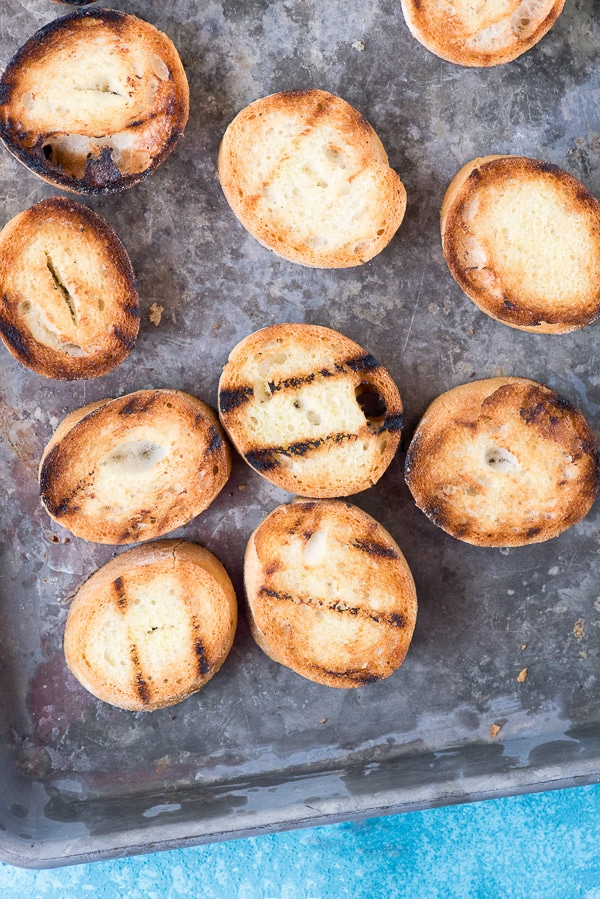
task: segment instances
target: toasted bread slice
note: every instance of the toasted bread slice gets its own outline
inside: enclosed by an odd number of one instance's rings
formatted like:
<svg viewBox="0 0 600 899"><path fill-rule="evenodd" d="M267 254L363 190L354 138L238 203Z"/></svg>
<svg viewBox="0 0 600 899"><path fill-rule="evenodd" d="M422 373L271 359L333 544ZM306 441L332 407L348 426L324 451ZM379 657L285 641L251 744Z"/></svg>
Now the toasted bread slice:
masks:
<svg viewBox="0 0 600 899"><path fill-rule="evenodd" d="M516 546L545 541L560 534L587 514L597 493L599 476L596 440L583 415L555 392L531 380L505 377L482 380L459 386L443 394L430 405L416 431L406 456L406 480L417 504L435 524L456 538L480 546Z"/></svg>
<svg viewBox="0 0 600 899"><path fill-rule="evenodd" d="M115 399L101 400L70 413L61 423L44 451L40 466L40 487L42 501L51 517L74 534L96 543L123 544L156 538L183 525L206 509L227 482L231 468L231 455L215 412L200 400L179 390L143 390Z"/></svg>
<svg viewBox="0 0 600 899"><path fill-rule="evenodd" d="M244 573L251 631L257 643L271 658L310 680L332 687L356 687L388 677L404 661L414 630L417 611L417 599L412 575L401 551L388 532L370 516L351 504L334 500L324 501L296 500L274 510L252 534L246 550Z"/></svg>
<svg viewBox="0 0 600 899"><path fill-rule="evenodd" d="M441 211L441 227L444 255L452 274L467 295L488 315L515 328L542 333L564 333L586 326L600 316L600 204L579 181L554 165L523 157L490 156L473 160L458 172L446 192Z"/></svg>
<svg viewBox="0 0 600 899"><path fill-rule="evenodd" d="M14 217L0 233L0 335L8 350L21 362L44 377L68 380L97 377L110 371L123 361L133 347L139 328L139 306L134 274L128 254L113 229L94 212L70 199L54 197L42 201Z"/></svg>
<svg viewBox="0 0 600 899"><path fill-rule="evenodd" d="M110 9L78 10L43 27L12 58L0 80L0 136L9 151L36 175L63 189L86 194L105 194L121 191L139 182L162 163L182 137L189 113L189 89L181 60L171 40L153 26L131 15Z"/></svg>
<svg viewBox="0 0 600 899"><path fill-rule="evenodd" d="M219 152L218 173L225 196L237 218L260 243L286 259L306 266L332 268L356 266L369 260L385 248L402 222L406 206L406 191L397 173L391 169L382 143L368 122L345 101L322 90L299 90L279 93L257 100L241 111L226 130Z"/></svg>
<svg viewBox="0 0 600 899"><path fill-rule="evenodd" d="M406 23L413 36L429 50L443 59L466 67L489 67L512 61L535 45L550 29L562 11L566 0L486 0L477 4L471 0L401 0Z"/></svg>
<svg viewBox="0 0 600 899"><path fill-rule="evenodd" d="M79 588L70 608L64 635L64 650L68 667L80 683L97 698L121 708L140 711L150 711L177 703L204 686L223 664L233 642L237 621L237 604L234 590L226 571L216 557L199 545L176 540L166 540L140 546L119 555L98 570Z"/></svg>
<svg viewBox="0 0 600 899"><path fill-rule="evenodd" d="M402 424L402 402L397 388L387 371L360 346L340 333L324 327L301 324L280 324L263 329L248 336L232 350L219 382L219 411L222 423L234 445L252 468L282 489L305 496L322 497L346 496L364 490L376 483L392 461L400 440Z"/></svg>

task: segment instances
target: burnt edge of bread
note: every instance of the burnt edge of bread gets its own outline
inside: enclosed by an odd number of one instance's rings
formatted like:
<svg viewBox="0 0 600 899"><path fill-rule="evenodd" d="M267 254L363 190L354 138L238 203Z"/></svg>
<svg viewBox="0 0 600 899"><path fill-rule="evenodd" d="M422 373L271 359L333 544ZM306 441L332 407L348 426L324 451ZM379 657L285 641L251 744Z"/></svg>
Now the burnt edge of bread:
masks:
<svg viewBox="0 0 600 899"><path fill-rule="evenodd" d="M120 327L114 324L111 331L121 348L121 352L113 350L108 365L104 356L93 356L87 360L80 357L70 357L68 363L61 352L48 350L53 356L51 364L41 359L38 350L39 344L20 326L18 311L12 307L5 292L0 299L0 334L10 352L23 364L45 377L63 380L85 379L98 377L113 370L125 359L134 346L138 335L141 314L136 279L131 260L123 243L112 227L97 213L73 199L62 197L50 197L29 208L27 213L43 214L46 210L69 211L74 210L98 241L104 242L111 252L111 263L126 283L131 301L120 307L125 318Z"/></svg>
<svg viewBox="0 0 600 899"><path fill-rule="evenodd" d="M515 327L534 331L546 325L555 326L565 325L565 330L576 330L591 324L600 317L600 295L595 308L589 311L573 312L567 315L551 309L533 311L522 304L517 297L507 295L505 290L501 302L491 298L485 289L477 287L468 276L461 263L459 249L461 235L463 231L462 219L465 206L475 187L489 174L493 181L513 172L519 167L526 172L551 175L555 177L572 192L574 199L594 212L600 223L600 201L575 177L557 165L541 160L519 156L503 156L481 164L473 169L460 189L447 214L442 236L443 254L451 273L463 291L483 311L497 320Z"/></svg>
<svg viewBox="0 0 600 899"><path fill-rule="evenodd" d="M83 177L79 179L67 175L58 167L50 165L44 153L44 144L50 132L42 135L31 149L25 149L19 141L19 132L14 129L9 122L5 124L0 114L0 139L10 153L30 171L44 180L65 190L84 195L99 196L120 193L143 181L164 162L182 138L187 124L186 104L173 99L169 111L174 122L178 121L148 168L141 172L122 176L113 160L110 148L101 148L99 160L88 160ZM19 48L8 63L0 79L0 111L9 104L14 86L13 76L22 64L26 66L30 58L37 55L40 44L74 21L85 18L93 18L114 26L115 30L123 30L125 20L138 17L117 10L105 8L97 9L81 8L55 20L42 27ZM128 126L133 129L139 122Z"/></svg>

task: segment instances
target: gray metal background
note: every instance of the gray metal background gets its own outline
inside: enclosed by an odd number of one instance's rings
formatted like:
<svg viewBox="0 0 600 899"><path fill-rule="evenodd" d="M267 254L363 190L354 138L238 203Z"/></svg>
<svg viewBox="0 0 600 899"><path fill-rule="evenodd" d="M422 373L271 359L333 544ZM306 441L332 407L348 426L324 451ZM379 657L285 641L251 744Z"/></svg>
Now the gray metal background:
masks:
<svg viewBox="0 0 600 899"><path fill-rule="evenodd" d="M247 333L274 322L305 321L331 326L355 339L387 366L400 387L407 413L405 444L430 399L472 378L514 373L544 382L580 406L597 432L600 421L599 324L563 337L526 334L496 323L479 312L451 279L441 254L437 217L445 187L462 163L478 155L507 152L543 158L568 169L600 197L599 3L568 0L564 13L543 42L514 63L487 71L462 69L437 59L409 36L397 0L303 0L175 0L171 3L132 1L119 4L167 31L179 49L191 84L191 117L184 141L156 175L122 196L86 202L112 223L129 250L137 275L143 312L139 342L122 367L98 381L56 384L27 371L1 350L0 541L0 856L14 863L39 867L522 790L597 780L600 770L600 551L597 504L585 520L551 543L505 551L470 548L439 531L414 507L402 479L403 451L376 487L352 500L384 523L403 549L416 579L420 605L414 641L403 667L384 682L349 692L314 685L267 659L251 640L243 616L233 649L221 672L203 691L177 706L150 714L125 712L100 703L84 691L65 669L61 646L68 594L114 551L71 538L38 507L36 468L43 447L63 413L95 399L147 387L177 387L215 405L218 376L231 347ZM314 271L279 260L247 235L228 209L215 176L216 153L224 127L245 104L273 91L313 86L328 89L355 105L377 130L408 191L408 212L398 235L379 257L356 270ZM226 564L241 598L242 556L248 536L264 514L287 497L237 460L230 483L208 511L177 533L204 544ZM0 58L4 63L35 30L64 10L45 0L1 1ZM0 152L1 223L54 191ZM148 321L153 301L166 307L158 328Z"/></svg>

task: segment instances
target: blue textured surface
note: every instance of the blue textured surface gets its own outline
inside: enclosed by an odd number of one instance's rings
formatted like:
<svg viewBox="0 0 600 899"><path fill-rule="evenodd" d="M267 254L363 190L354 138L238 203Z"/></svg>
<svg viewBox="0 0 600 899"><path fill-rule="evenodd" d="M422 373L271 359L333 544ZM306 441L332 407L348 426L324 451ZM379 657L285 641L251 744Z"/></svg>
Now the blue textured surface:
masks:
<svg viewBox="0 0 600 899"><path fill-rule="evenodd" d="M401 897L431 899L446 897L513 897L520 899L600 899L600 785L517 797L305 830L89 865L35 872L0 866L0 896L4 899L55 897L111 899L175 899L180 896L207 899L372 899Z"/></svg>

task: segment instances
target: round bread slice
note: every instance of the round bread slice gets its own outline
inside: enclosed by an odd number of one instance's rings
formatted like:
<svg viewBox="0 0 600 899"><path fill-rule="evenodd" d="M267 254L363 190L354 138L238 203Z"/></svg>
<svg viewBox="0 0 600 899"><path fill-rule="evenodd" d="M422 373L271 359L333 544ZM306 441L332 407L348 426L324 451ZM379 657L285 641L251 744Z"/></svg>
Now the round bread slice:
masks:
<svg viewBox="0 0 600 899"><path fill-rule="evenodd" d="M565 0L486 0L477 4L470 0L401 0L405 21L413 36L430 51L445 60L467 67L488 67L510 62L531 48L548 32L563 10Z"/></svg>
<svg viewBox="0 0 600 899"><path fill-rule="evenodd" d="M42 201L14 217L0 233L0 336L10 353L23 364L45 377L68 380L98 377L112 370L124 360L134 345L139 329L139 306L134 274L127 252L113 229L94 212L70 199L54 197Z"/></svg>
<svg viewBox="0 0 600 899"><path fill-rule="evenodd" d="M406 207L406 191L397 173L389 167L388 158L380 140L368 122L347 102L322 90L295 90L275 94L255 101L239 113L226 130L219 152L218 173L226 199L240 222L264 246L286 259L307 266L326 268L341 268L363 264L383 250L400 227Z"/></svg>
<svg viewBox="0 0 600 899"><path fill-rule="evenodd" d="M418 426L406 456L406 481L418 507L438 526L454 537L475 545L495 547L517 546L545 541L558 535L584 517L591 507L598 489L599 473L596 440L583 415L566 400L548 388L528 379L503 377L481 380L457 387L440 396L429 407Z"/></svg>
<svg viewBox="0 0 600 899"><path fill-rule="evenodd" d="M524 157L489 156L471 161L458 172L446 192L441 211L441 229L444 255L453 276L468 296L488 315L518 329L543 333L564 333L583 327L600 316L600 203L578 180L554 165Z"/></svg>
<svg viewBox="0 0 600 899"><path fill-rule="evenodd" d="M244 573L251 631L257 643L271 658L310 680L332 687L354 688L386 678L401 665L408 650L416 622L417 602L413 578L402 552L387 531L369 515L347 502L335 501L296 500L274 510L252 534L246 550Z"/></svg>
<svg viewBox="0 0 600 899"><path fill-rule="evenodd" d="M300 495L324 498L350 495L366 489L377 482L392 461L400 440L403 416L400 394L389 373L358 344L336 331L318 326L302 324L280 324L263 329L248 336L232 350L219 382L219 410L221 421L234 445L250 466L265 478L283 489Z"/></svg>
<svg viewBox="0 0 600 899"><path fill-rule="evenodd" d="M189 88L179 54L170 39L151 25L134 16L110 9L81 10L49 23L30 38L9 63L0 80L0 138L15 157L39 177L66 190L87 194L107 194L121 191L141 181L162 163L182 137L189 113Z"/></svg>
<svg viewBox="0 0 600 899"><path fill-rule="evenodd" d="M44 451L40 466L41 499L51 517L75 535L96 543L124 544L157 538L185 524L206 509L225 485L231 471L231 454L214 411L199 399L180 391L163 389L139 391L116 399L101 400L72 412L62 421Z"/></svg>
<svg viewBox="0 0 600 899"><path fill-rule="evenodd" d="M105 702L129 710L150 711L177 703L203 687L221 667L232 645L237 622L237 603L232 583L219 560L199 545L176 540L165 540L137 547L119 555L98 570L79 588L70 607L64 635L64 649L67 665L79 682L93 695Z"/></svg>

